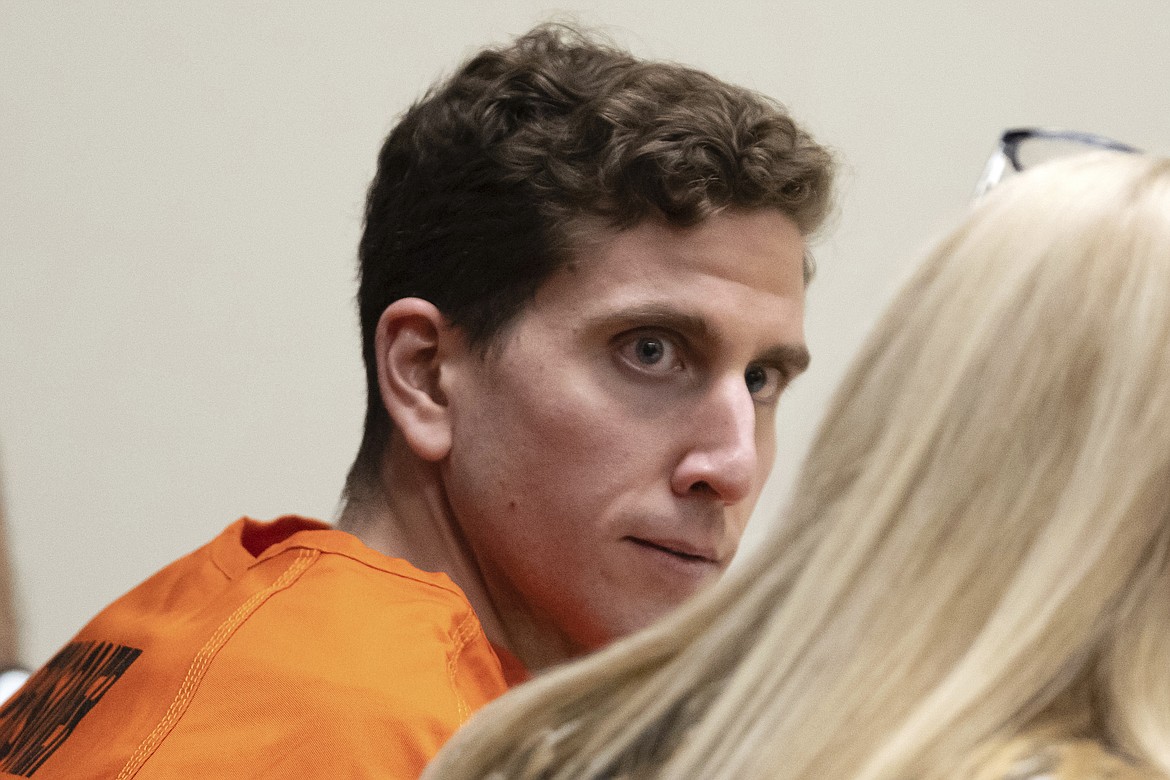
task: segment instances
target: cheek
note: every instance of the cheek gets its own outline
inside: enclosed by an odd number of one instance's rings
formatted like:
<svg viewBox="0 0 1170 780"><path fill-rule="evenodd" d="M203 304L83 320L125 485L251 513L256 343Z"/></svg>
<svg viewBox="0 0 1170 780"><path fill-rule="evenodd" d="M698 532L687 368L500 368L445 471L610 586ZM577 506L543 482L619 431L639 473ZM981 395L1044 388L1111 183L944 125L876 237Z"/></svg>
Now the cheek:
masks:
<svg viewBox="0 0 1170 780"><path fill-rule="evenodd" d="M486 414L498 414L498 409L504 409L507 421L514 430L506 435L531 451L539 471L579 468L594 460L604 461L623 446L623 433L630 428L629 411L618 396L598 384L597 373L586 361L570 362L556 371L529 371L509 378L523 380L510 382L506 393L497 398L497 410L485 409Z"/></svg>
<svg viewBox="0 0 1170 780"><path fill-rule="evenodd" d="M633 460L630 430L615 419L611 412L588 405L567 403L547 407L526 409L516 445L524 450L512 472L527 502L545 500L552 507L578 514L597 510L604 500L620 492L622 479L632 479Z"/></svg>
<svg viewBox="0 0 1170 780"><path fill-rule="evenodd" d="M489 373L468 373L453 406L453 448L448 462L449 490L462 511L476 511L484 522L496 527L543 523L548 533L555 536L560 527L603 524L609 515L650 492L656 474L663 485L672 433L682 422L675 413L643 409L627 388L608 386L608 364L577 355L549 366L543 357L554 349L538 350L520 342L508 358L491 366ZM561 354L575 355L570 349L560 349Z"/></svg>
<svg viewBox="0 0 1170 780"><path fill-rule="evenodd" d="M483 397L474 412L461 415L455 422L453 445L448 464L448 485L453 502L479 505L488 522L495 525L535 514L546 515L551 522L565 510L595 508L591 497L610 488L623 445L605 411L572 391L552 392L547 386L539 389L513 386L506 391Z"/></svg>
<svg viewBox="0 0 1170 780"><path fill-rule="evenodd" d="M757 420L756 442L758 470L766 477L771 471L775 461L777 442L777 423L774 411L764 415L760 415Z"/></svg>

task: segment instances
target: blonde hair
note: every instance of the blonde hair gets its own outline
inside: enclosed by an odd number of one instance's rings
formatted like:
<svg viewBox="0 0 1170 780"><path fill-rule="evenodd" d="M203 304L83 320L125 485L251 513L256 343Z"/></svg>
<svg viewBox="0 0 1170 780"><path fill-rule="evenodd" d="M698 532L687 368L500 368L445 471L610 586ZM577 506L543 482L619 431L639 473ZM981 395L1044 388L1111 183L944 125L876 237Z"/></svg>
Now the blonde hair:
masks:
<svg viewBox="0 0 1170 780"><path fill-rule="evenodd" d="M877 326L836 395L804 467L786 523L740 568L671 618L598 654L537 679L490 705L453 741L424 776L434 778L886 778L1025 777L1038 765L1063 777L1105 776L1104 761L1131 767L1134 777L1170 775L1170 160L1103 153L1044 165L997 188L932 252ZM1045 758L1088 744L1102 759L1054 765Z"/></svg>

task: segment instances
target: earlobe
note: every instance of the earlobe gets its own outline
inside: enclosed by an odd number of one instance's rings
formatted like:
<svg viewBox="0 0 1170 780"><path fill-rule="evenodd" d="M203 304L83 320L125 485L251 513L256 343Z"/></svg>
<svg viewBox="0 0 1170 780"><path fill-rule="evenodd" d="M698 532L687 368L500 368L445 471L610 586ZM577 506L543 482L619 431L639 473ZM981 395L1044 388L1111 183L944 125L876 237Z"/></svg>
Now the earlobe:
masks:
<svg viewBox="0 0 1170 780"><path fill-rule="evenodd" d="M379 321L375 337L378 378L382 401L391 419L413 452L422 459L434 462L446 457L451 447L451 429L447 400L439 385L443 359L444 335L451 327L440 311L430 302L417 298L404 298L396 301L386 308Z"/></svg>

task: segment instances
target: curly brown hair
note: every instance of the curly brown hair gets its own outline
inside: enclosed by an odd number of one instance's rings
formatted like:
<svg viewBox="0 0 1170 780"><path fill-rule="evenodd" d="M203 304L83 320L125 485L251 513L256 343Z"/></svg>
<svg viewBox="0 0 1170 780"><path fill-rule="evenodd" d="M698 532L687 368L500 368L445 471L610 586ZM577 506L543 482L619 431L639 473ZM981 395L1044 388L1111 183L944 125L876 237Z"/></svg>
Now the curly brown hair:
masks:
<svg viewBox="0 0 1170 780"><path fill-rule="evenodd" d="M541 25L507 46L483 50L412 106L385 140L369 192L361 241L359 304L368 395L365 435L348 484L376 465L389 434L391 423L379 397L373 334L382 313L393 301L414 295L430 301L477 346L485 348L581 242L583 224L601 219L616 231L655 217L685 227L727 208L775 208L791 217L806 235L820 226L830 206L833 160L775 101L697 70L672 63L644 61L570 26Z"/></svg>

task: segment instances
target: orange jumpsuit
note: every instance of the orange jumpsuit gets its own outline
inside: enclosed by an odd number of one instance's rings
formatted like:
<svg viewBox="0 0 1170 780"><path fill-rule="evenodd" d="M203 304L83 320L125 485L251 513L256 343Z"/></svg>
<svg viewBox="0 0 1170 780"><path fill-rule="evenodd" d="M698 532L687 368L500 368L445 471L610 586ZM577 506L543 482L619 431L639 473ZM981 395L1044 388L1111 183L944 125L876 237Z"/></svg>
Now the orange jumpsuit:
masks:
<svg viewBox="0 0 1170 780"><path fill-rule="evenodd" d="M465 595L446 575L422 572L405 561L377 554L352 536L314 521L288 516L266 524L240 519L207 545L171 564L102 611L0 710L0 768L0 777L137 779L176 778L413 778L469 714L525 675L515 660L490 645Z"/></svg>

